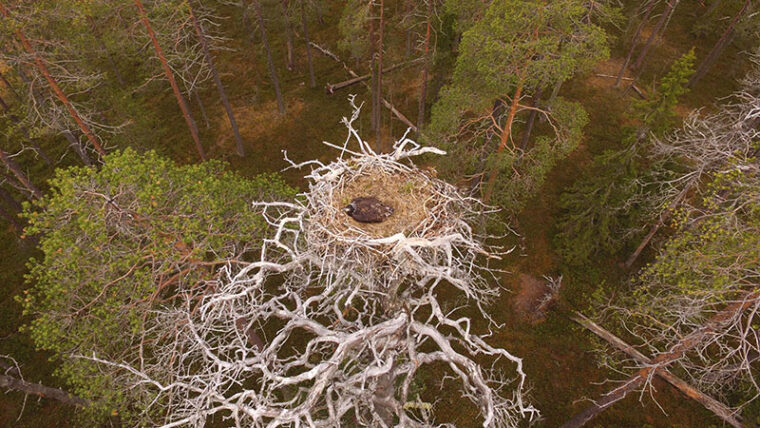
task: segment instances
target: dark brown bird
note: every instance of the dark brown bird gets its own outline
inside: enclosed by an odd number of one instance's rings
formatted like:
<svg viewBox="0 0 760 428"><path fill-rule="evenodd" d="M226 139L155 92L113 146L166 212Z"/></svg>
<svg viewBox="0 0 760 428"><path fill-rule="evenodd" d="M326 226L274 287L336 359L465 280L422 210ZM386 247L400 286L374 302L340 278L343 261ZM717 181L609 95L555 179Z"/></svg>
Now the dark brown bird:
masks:
<svg viewBox="0 0 760 428"><path fill-rule="evenodd" d="M347 214L357 221L365 223L378 223L382 222L394 213L394 209L373 197L359 197L352 200L350 204L345 207L344 210Z"/></svg>

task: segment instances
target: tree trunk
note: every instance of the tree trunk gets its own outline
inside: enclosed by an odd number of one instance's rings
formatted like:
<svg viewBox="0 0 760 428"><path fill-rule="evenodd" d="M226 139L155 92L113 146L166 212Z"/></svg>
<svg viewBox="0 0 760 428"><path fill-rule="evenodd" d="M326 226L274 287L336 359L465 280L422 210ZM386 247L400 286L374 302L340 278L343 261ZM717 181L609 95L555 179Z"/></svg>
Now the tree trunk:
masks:
<svg viewBox="0 0 760 428"><path fill-rule="evenodd" d="M286 46L286 68L290 71L294 71L293 44L293 37L290 19L289 20L287 5L288 0L281 0L282 11L282 15L284 22L285 26Z"/></svg>
<svg viewBox="0 0 760 428"><path fill-rule="evenodd" d="M199 108L200 113L205 125L205 128L208 129L210 128L210 123L206 111L205 107L200 96L197 88L192 90L190 96L195 98Z"/></svg>
<svg viewBox="0 0 760 428"><path fill-rule="evenodd" d="M378 43L378 52L377 77L377 98L378 106L376 111L377 113L376 126L377 124L376 133L376 149L378 153L383 150L383 146L381 137L382 119L381 111L379 103L383 93L382 88L383 88L382 79L383 69L382 71L383 63L384 21L384 0L380 0L379 30Z"/></svg>
<svg viewBox="0 0 760 428"><path fill-rule="evenodd" d="M510 108L501 136L499 145L497 149L497 153L502 152L507 146L508 141L511 139L511 130L517 110L520 97L522 93L524 80L523 76L520 76ZM483 200L486 204L490 201L498 172L496 168L490 172L488 182L487 180L486 189Z"/></svg>
<svg viewBox="0 0 760 428"><path fill-rule="evenodd" d="M53 78L42 59L34 49L19 27L15 31L17 37L24 48L33 58L36 66L44 76L57 98L62 102L84 134L85 134L91 143L100 154L104 156L106 154L104 150L89 127L82 119L68 98ZM6 18L10 18L9 11L0 3L0 13Z"/></svg>
<svg viewBox="0 0 760 428"><path fill-rule="evenodd" d="M76 152L85 165L89 167L93 165L93 164L90 158L87 154L85 149L80 143L78 138L69 130L64 130L62 133L69 142L69 146Z"/></svg>
<svg viewBox="0 0 760 428"><path fill-rule="evenodd" d="M315 47L319 52L341 64L346 71L352 76L356 78L359 77L351 68L336 55L323 47L311 41L311 46ZM416 126L405 116L389 102L385 99L381 97L382 104L387 108L401 121L409 127L412 131L417 132ZM371 86L365 82L361 83L369 90L371 90Z"/></svg>
<svg viewBox="0 0 760 428"><path fill-rule="evenodd" d="M657 2L654 0L649 0L644 17L643 17L641 22L638 26L631 41L631 45L628 51L627 55L621 68L618 74L615 82L614 87L619 87L620 83L631 60L637 44L638 39L652 12Z"/></svg>
<svg viewBox="0 0 760 428"><path fill-rule="evenodd" d="M660 17L636 60L632 66L633 69L639 70L639 74L644 64L644 60L647 56L648 52L657 36L664 29L663 27L672 9L677 5L678 1L676 0L668 0L666 8Z"/></svg>
<svg viewBox="0 0 760 428"><path fill-rule="evenodd" d="M370 67L371 81L370 85L371 101L371 130L374 131L377 129L377 113L378 105L377 101L378 95L376 90L377 88L377 75L375 57L375 50L376 46L373 11L373 0L369 0L368 6L369 12L369 47Z"/></svg>
<svg viewBox="0 0 760 428"><path fill-rule="evenodd" d="M674 375L668 369L657 370L657 375L680 391L686 396L698 402L728 424L736 428L742 428L743 425L740 417L724 404L700 391ZM642 354L624 341L595 323L583 315L576 312L576 314L570 317L571 319L595 334L609 343L615 348L631 357L639 363L646 365L651 364L651 359Z"/></svg>
<svg viewBox="0 0 760 428"><path fill-rule="evenodd" d="M0 149L0 160L11 172L26 189L30 191L35 198L41 198L43 195L41 191L36 187L22 170L20 166L11 158L8 155L4 150Z"/></svg>
<svg viewBox="0 0 760 428"><path fill-rule="evenodd" d="M427 84L430 64L429 51L430 38L431 34L432 0L427 0L426 32L423 51L424 60L420 93L420 97L418 105L418 114L417 127L420 131L423 127L425 115L427 94Z"/></svg>
<svg viewBox="0 0 760 428"><path fill-rule="evenodd" d="M705 76L724 49L730 42L733 36L735 26L738 21L744 14L747 10L751 0L746 0L740 10L730 23L718 41L706 57L699 66L696 71L687 84L687 88L693 88L697 82Z"/></svg>
<svg viewBox="0 0 760 428"><path fill-rule="evenodd" d="M332 94L336 91L365 81L371 79L372 75L370 74L366 74L362 76L355 77L351 79L334 84L326 83L325 90L327 94ZM383 74L387 74L390 72L410 64L411 62L403 62L383 69Z"/></svg>
<svg viewBox="0 0 760 428"><path fill-rule="evenodd" d="M218 73L215 67L202 26L195 16L191 6L189 9L191 18L203 50L205 58L207 62L224 107L234 135L236 143L237 152L240 157L245 156L245 152L241 136L230 104L224 87L221 81Z"/></svg>
<svg viewBox="0 0 760 428"><path fill-rule="evenodd" d="M755 291L746 294L740 299L730 304L723 310L714 315L710 320L701 327L684 336L681 340L664 352L651 359L651 363L643 367L623 384L604 395L590 406L570 419L562 428L579 428L616 402L624 398L628 392L633 391L646 384L649 379L668 366L681 358L689 351L702 343L705 337L710 337L728 320L732 319L757 302L760 295L760 291Z"/></svg>
<svg viewBox="0 0 760 428"><path fill-rule="evenodd" d="M285 113L285 108L275 67L273 61L265 27L263 16L260 5L259 0L252 0L253 5L258 18L263 44L264 44L267 57L269 72L274 88L278 106L278 110L281 115Z"/></svg>
<svg viewBox="0 0 760 428"><path fill-rule="evenodd" d="M306 0L301 0L300 5L300 11L301 15L302 27L306 44L306 49L308 64L310 80L310 88L316 88L316 83L314 70L311 51L310 39L308 33L308 29L306 17L304 4Z"/></svg>
<svg viewBox="0 0 760 428"><path fill-rule="evenodd" d="M161 48L142 4L141 0L134 0L144 25L148 33L166 76L169 81L178 104L181 110L194 142L197 151L202 161L206 161L206 156L199 137L197 126L193 118L190 110L184 98L181 93L171 70Z"/></svg>
<svg viewBox="0 0 760 428"><path fill-rule="evenodd" d="M520 147L523 152L527 149L530 137L538 112L537 110L531 110L522 138L521 142ZM531 107L537 108L544 88L540 87L539 88L531 100Z"/></svg>
<svg viewBox="0 0 760 428"><path fill-rule="evenodd" d="M27 129L22 125L20 120L15 114L11 113L9 106L5 102L0 96L0 105L8 116L11 121L18 126L25 138L25 143L30 145L34 150L43 160L48 166L53 167L53 161L41 147L35 142L31 138Z"/></svg>
<svg viewBox="0 0 760 428"><path fill-rule="evenodd" d="M88 406L89 402L81 398L74 396L63 390L46 386L41 384L28 382L11 376L4 375L0 375L0 388L17 390L27 394L33 394L42 397L52 398L66 404L82 407Z"/></svg>

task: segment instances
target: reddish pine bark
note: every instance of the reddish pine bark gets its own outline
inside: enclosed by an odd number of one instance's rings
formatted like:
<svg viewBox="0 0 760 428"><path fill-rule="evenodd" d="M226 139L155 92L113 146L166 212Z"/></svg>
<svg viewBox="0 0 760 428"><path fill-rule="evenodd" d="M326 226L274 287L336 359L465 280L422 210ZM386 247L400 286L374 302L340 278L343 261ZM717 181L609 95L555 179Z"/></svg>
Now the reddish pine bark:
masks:
<svg viewBox="0 0 760 428"><path fill-rule="evenodd" d="M91 143L100 154L104 156L106 154L104 150L93 133L88 126L82 119L65 94L53 78L43 60L34 49L19 27L15 32L17 38L20 42L26 52L30 54L34 59L34 63L45 78L58 99L62 102L69 112L72 117ZM0 2L0 13L6 18L11 18L8 10Z"/></svg>
<svg viewBox="0 0 760 428"><path fill-rule="evenodd" d="M181 93L171 70L161 48L151 25L149 21L141 0L133 0L138 9L141 19L148 33L157 55L158 56L165 74L170 83L175 96L191 134L197 151L201 160L206 161L206 156L199 137L198 129L187 104Z"/></svg>

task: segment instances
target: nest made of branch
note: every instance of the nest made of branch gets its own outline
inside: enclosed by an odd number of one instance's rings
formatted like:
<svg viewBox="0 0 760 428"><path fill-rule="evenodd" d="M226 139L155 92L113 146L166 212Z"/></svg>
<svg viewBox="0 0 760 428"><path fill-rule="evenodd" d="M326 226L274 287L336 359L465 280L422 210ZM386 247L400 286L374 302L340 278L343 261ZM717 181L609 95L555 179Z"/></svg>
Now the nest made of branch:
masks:
<svg viewBox="0 0 760 428"><path fill-rule="evenodd" d="M384 162L380 157L364 157L348 161L341 174L335 176L333 180L315 184L310 191L311 209L310 222L317 223L331 235L350 240L359 238L378 239L400 234L406 236L431 237L442 225L441 209L451 200L445 196L444 184L427 173L417 168L406 167L396 162ZM392 207L394 211L392 215L381 223L364 223L356 221L343 210L356 197L373 197Z"/></svg>

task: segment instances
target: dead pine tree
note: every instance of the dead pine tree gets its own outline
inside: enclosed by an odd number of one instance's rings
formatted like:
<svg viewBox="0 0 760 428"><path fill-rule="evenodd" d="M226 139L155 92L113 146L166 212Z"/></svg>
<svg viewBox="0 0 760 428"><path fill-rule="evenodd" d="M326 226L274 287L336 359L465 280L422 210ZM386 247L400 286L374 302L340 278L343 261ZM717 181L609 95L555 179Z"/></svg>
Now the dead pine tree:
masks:
<svg viewBox="0 0 760 428"><path fill-rule="evenodd" d="M259 0L252 0L252 1L257 17L261 34L267 57L268 66L271 80L274 87L276 98L278 106L278 110L281 115L286 113L278 78L274 64L269 43Z"/></svg>
<svg viewBox="0 0 760 428"><path fill-rule="evenodd" d="M45 78L55 95L64 105L74 120L100 155L106 155L105 151L100 144L92 131L78 113L69 99L52 76L47 66L39 54L33 47L20 28L16 28L15 33L16 37L25 51L33 57L35 66ZM0 3L0 14L7 19L11 19L8 11L2 3Z"/></svg>
<svg viewBox="0 0 760 428"><path fill-rule="evenodd" d="M746 12L750 6L751 0L746 0L738 13L734 17L724 32L708 54L699 66L689 81L687 85L688 88L693 88L699 80L701 80L707 73L723 51L729 44L733 38L735 26L739 20Z"/></svg>
<svg viewBox="0 0 760 428"><path fill-rule="evenodd" d="M207 159L200 140L198 129L187 103L182 95L164 54L158 42L157 38L149 21L141 0L133 0L138 10L143 23L154 47L154 49L161 63L165 74L170 83L176 99L182 112L195 144L195 146L200 158L204 161Z"/></svg>
<svg viewBox="0 0 760 428"><path fill-rule="evenodd" d="M617 76L614 87L619 87L620 83L631 60L636 47L638 43L639 38L644 27L647 23L652 12L657 2L656 0L650 0L646 5L645 13L634 34L631 41L631 45L629 49L623 64Z"/></svg>
<svg viewBox="0 0 760 428"><path fill-rule="evenodd" d="M663 33L669 16L673 13L675 8L678 4L680 0L668 0L665 11L661 15L641 51L638 57L631 67L637 71L626 91L627 92L632 89L642 72L645 63L644 61L646 58L650 49L658 35Z"/></svg>
<svg viewBox="0 0 760 428"><path fill-rule="evenodd" d="M235 139L237 152L240 157L246 156L242 140L237 123L235 119L234 113L230 104L224 87L214 64L213 59L210 53L207 40L201 24L196 17L191 6L188 2L189 11L191 20L202 47L205 59L211 72L213 79L218 91L232 129Z"/></svg>

